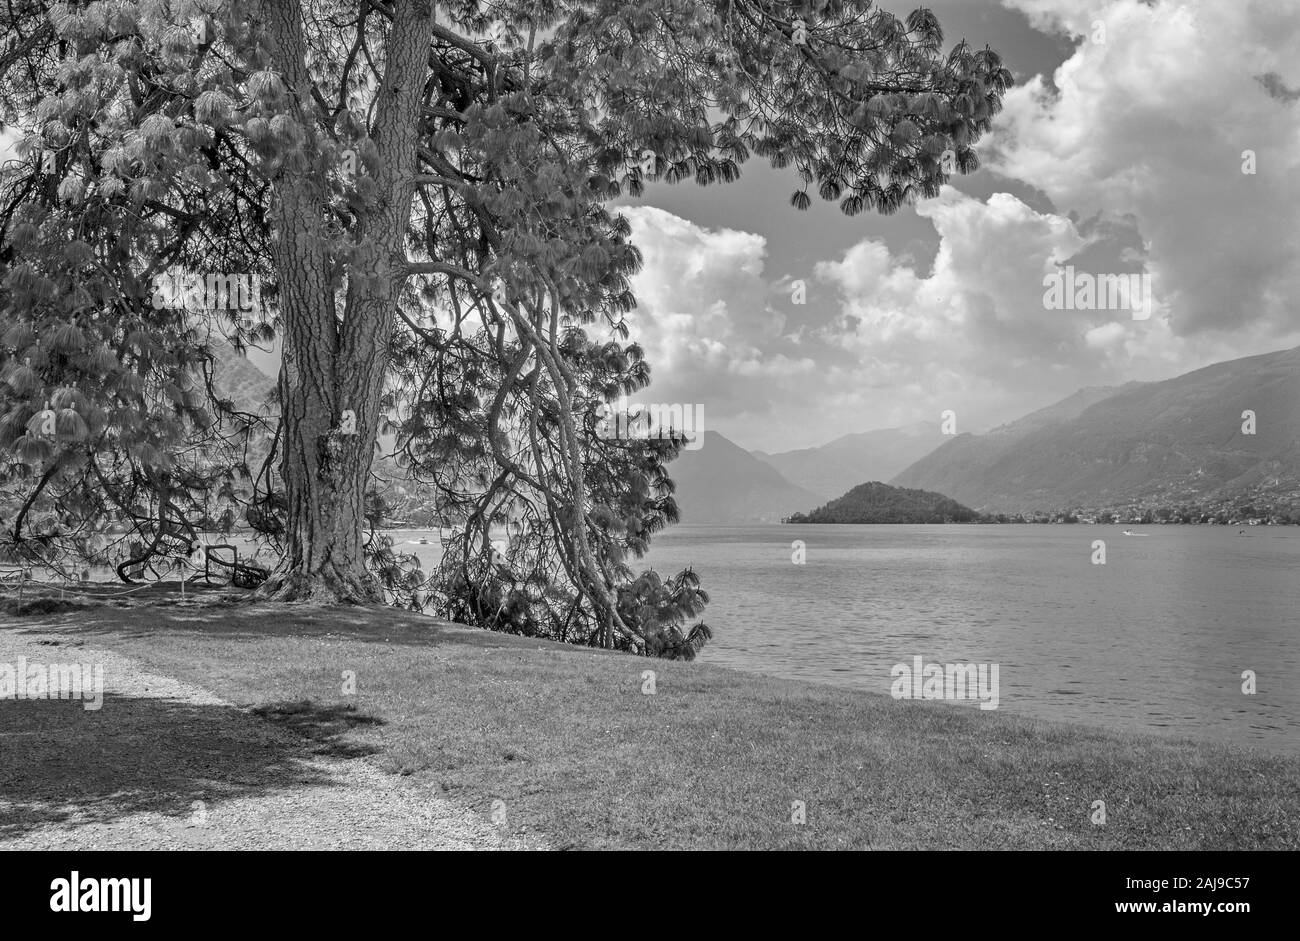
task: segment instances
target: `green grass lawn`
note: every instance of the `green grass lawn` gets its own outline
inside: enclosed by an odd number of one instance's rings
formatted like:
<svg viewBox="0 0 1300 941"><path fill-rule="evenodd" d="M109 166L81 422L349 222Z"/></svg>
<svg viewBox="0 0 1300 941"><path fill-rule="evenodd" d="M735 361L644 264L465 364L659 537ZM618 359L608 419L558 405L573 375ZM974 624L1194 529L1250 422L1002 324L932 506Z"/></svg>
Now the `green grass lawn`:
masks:
<svg viewBox="0 0 1300 941"><path fill-rule="evenodd" d="M64 631L138 659L152 670L202 685L268 719L355 749L391 773L417 776L487 816L497 800L504 802L506 828L538 836L553 848L823 848L1300 849L1300 760L1230 747L1041 722L939 703L909 702L837 688L749 675L699 663L657 661L488 633L387 610L198 604L191 603L128 608L98 607L51 616L0 617L0 628ZM1105 801L1107 822L1099 827L1090 820L1094 800ZM356 695L343 695L345 670L356 674ZM805 803L806 823L791 822L794 801ZM643 693L645 670L656 672L654 695Z"/></svg>

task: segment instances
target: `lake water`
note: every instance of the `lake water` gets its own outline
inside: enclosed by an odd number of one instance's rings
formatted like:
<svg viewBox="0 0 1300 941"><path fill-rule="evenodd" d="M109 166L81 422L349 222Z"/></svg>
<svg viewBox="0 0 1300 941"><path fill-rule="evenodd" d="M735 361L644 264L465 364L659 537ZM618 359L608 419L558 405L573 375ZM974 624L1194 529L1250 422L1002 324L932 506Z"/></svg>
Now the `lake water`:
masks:
<svg viewBox="0 0 1300 941"><path fill-rule="evenodd" d="M719 527L679 525L657 536L645 564L666 575L693 565L712 599L703 617L716 633L700 659L740 670L844 686L889 696L895 664L997 663L1000 711L1119 728L1237 742L1300 755L1300 527L1259 527L1181 526L1135 527L1145 536L1123 536L1124 526L1056 525L849 526L833 525ZM393 531L398 548L419 555L427 572L441 552L436 532ZM1106 542L1106 565L1092 564L1094 539ZM1244 695L1242 672L1255 671L1257 693ZM794 540L805 543L803 565L792 562Z"/></svg>
<svg viewBox="0 0 1300 941"><path fill-rule="evenodd" d="M1123 536L1123 526L1049 525L925 526L807 525L722 528L679 526L656 538L649 560L663 574L693 564L712 600L704 618L717 634L702 656L706 661L750 671L890 693L892 667L920 655L926 663L999 663L999 710L1040 717L1246 743L1300 754L1300 527L1251 527L1240 537L1235 527L1137 527L1145 536ZM1092 564L1094 539L1106 542L1106 565ZM1256 671L1257 694L1242 693L1244 670ZM805 542L804 564L792 562L794 540Z"/></svg>
<svg viewBox="0 0 1300 941"><path fill-rule="evenodd" d="M1038 717L1257 745L1279 751L1300 752L1300 527L1251 527L1240 537L1236 527L1136 527L1145 536L1123 536L1123 526L1051 525L854 526L842 525L713 527L681 525L657 536L647 562L665 575L693 565L712 599L704 618L716 632L701 660L746 671L845 686L888 696L895 663L998 663L999 710ZM1106 565L1092 564L1094 539L1106 542ZM1256 671L1257 694L1242 693L1244 670ZM804 564L792 562L795 539L805 543ZM436 547L405 545L431 560ZM414 534L393 534L403 542Z"/></svg>

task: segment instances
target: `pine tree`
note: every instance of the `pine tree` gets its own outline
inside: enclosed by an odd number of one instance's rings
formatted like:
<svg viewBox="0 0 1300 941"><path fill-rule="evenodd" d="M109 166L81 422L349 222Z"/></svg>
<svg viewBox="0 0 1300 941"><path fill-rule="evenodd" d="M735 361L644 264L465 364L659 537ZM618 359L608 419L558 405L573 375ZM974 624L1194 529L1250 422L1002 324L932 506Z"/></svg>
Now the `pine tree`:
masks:
<svg viewBox="0 0 1300 941"><path fill-rule="evenodd" d="M752 153L798 175L793 206L806 209L812 191L847 212L891 212L977 166L974 150L1012 80L996 53L959 44L944 55L938 20L922 9L901 20L863 0L790 4L773 0L596 0L434 5L429 0L353 3L300 0L124 0L120 2L16 3L0 11L9 44L0 55L0 106L22 135L22 164L6 173L0 195L1 447L24 472L15 494L70 501L47 542L64 545L115 514L155 536L193 526L198 491L214 486L281 549L281 563L261 590L267 598L367 602L419 582L367 528L375 448L392 434L401 463L435 490L444 517L462 521L434 588L435 609L497 627L640 649L682 650L688 638L674 626L703 606L694 576L640 583L628 565L677 514L666 467L682 442L613 440L600 431L603 405L648 383L650 371L623 318L636 305L628 284L641 258L611 200L656 182L730 183ZM280 338L279 411L271 418L234 413L204 378L214 334L224 331L240 343ZM212 304L211 290L171 307L158 281L173 275L259 279L261 316ZM508 549L494 555L488 530L511 520ZM261 434L263 462L248 461L248 440Z"/></svg>

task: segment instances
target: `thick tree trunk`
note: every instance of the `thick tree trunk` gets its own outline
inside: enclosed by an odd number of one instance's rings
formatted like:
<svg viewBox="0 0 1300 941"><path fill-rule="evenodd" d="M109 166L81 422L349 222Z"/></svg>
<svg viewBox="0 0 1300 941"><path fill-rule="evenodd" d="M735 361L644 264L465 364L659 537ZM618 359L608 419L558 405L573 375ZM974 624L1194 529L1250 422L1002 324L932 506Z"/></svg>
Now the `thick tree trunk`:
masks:
<svg viewBox="0 0 1300 941"><path fill-rule="evenodd" d="M309 139L302 164L287 161L275 178L275 261L279 278L283 343L280 388L283 427L281 472L287 495L286 555L261 592L275 600L363 603L383 600L378 582L366 572L363 547L365 494L381 418L380 406L396 303L405 274L404 240L413 198L418 121L432 30L432 13L428 0L396 0L383 80L380 85L371 135L380 156L373 177L378 198L360 212L341 314L324 227L326 196L320 174L312 170L314 141ZM266 6L276 63L297 102L290 114L305 128L312 128L310 80L305 69L300 5L293 0L269 0Z"/></svg>
<svg viewBox="0 0 1300 941"><path fill-rule="evenodd" d="M283 428L281 473L287 497L286 550L282 563L262 590L273 599L363 603L382 600L379 585L365 571L363 545L365 492L375 445L380 387L386 357L376 356L367 362L348 363L339 353L312 342L312 326L323 328L334 319L332 305L324 310L297 302L284 304L285 338L280 383Z"/></svg>

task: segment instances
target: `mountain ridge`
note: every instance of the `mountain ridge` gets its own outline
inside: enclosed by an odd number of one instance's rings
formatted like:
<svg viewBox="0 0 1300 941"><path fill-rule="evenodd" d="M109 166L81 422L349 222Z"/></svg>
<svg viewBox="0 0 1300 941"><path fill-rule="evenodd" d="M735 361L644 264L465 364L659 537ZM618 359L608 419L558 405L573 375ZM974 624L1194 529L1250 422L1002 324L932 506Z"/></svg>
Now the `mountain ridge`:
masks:
<svg viewBox="0 0 1300 941"><path fill-rule="evenodd" d="M867 480L888 480L944 442L937 423L917 422L910 425L845 434L821 446L773 453L753 451L755 457L774 468L792 483L820 496L823 503L844 494L849 489Z"/></svg>
<svg viewBox="0 0 1300 941"><path fill-rule="evenodd" d="M683 523L744 523L763 522L776 523L792 513L821 502L820 497L789 481L777 470L717 432L706 431L700 449L683 451L669 466L669 472L677 487L675 494Z"/></svg>
<svg viewBox="0 0 1300 941"><path fill-rule="evenodd" d="M1300 408L1300 347L1225 361L1157 382L1134 382L1079 398L1086 390L985 435L960 435L908 467L889 482L895 485L938 491L985 513L1158 502L1169 503L1230 498L1233 494L1268 491L1278 499L1300 498ZM1253 435L1244 431L1247 411L1257 416Z"/></svg>

